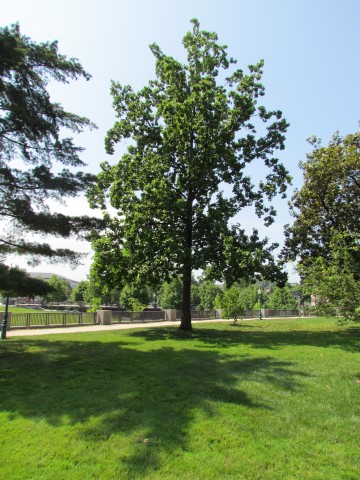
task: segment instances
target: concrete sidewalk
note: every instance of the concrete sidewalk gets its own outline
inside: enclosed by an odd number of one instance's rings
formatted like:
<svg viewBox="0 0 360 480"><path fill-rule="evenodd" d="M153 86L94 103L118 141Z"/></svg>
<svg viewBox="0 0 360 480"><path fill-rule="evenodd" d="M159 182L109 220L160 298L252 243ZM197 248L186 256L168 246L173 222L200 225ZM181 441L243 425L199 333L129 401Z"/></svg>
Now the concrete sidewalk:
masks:
<svg viewBox="0 0 360 480"><path fill-rule="evenodd" d="M180 321L174 321L172 322L166 321L154 322L130 323L123 323L107 325L101 325L97 324L93 325L57 327L43 328L13 329L7 330L7 337L32 336L55 334L80 333L83 332L94 332L114 330L122 330L138 328L161 327L167 326L170 327L177 327L180 325ZM226 322L232 322L228 320L216 319L212 319L210 320L193 320L192 323ZM248 319L252 321L256 319Z"/></svg>

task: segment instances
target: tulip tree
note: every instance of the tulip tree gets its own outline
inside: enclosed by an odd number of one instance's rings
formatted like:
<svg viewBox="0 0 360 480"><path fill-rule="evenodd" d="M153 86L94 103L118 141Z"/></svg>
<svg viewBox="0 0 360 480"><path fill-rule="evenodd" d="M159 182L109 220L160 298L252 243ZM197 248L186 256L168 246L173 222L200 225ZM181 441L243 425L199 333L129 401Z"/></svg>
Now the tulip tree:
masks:
<svg viewBox="0 0 360 480"><path fill-rule="evenodd" d="M200 30L199 22L194 18L191 31L182 40L188 59L183 63L165 54L156 43L149 46L156 60L156 79L137 92L130 86L113 81L111 89L117 120L106 136L107 153L114 154L118 142L125 141L128 145L127 151L116 165L104 163L96 185L89 197L92 206L106 207L108 201L119 212L115 218L106 213L108 225L106 234L94 242L95 257L93 267L97 275L111 284L127 279L156 283L177 274L182 278L182 315L181 330L191 330L191 274L194 269L208 268L214 278L233 281L240 277L261 275L284 279L271 251L276 247L260 239L256 230L249 237L234 218L246 207L253 205L258 216L263 217L266 225L272 223L275 213L270 201L278 194L284 195L289 178L287 171L275 156L275 152L284 148L285 133L288 125L279 110L269 111L259 102L265 91L261 81L263 62L249 66L248 74L234 67L236 61L228 56L227 47L219 44L215 33ZM246 170L253 161L264 171L264 179L254 186Z"/></svg>

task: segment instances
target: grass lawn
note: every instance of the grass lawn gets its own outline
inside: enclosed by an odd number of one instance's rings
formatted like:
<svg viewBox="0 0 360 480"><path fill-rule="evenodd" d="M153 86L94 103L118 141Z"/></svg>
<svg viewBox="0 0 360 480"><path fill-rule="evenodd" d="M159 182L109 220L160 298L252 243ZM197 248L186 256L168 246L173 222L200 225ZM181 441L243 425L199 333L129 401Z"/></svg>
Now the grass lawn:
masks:
<svg viewBox="0 0 360 480"><path fill-rule="evenodd" d="M35 309L28 308L22 307L13 306L9 306L8 311L14 313L39 313L39 310ZM5 305L0 305L0 312L4 312L5 310Z"/></svg>
<svg viewBox="0 0 360 480"><path fill-rule="evenodd" d="M238 327L225 323L196 325L193 334L183 333L172 327L29 337L14 337L0 343L0 445L1 457L0 478L5 480L35 480L196 479L269 480L286 479L360 480L360 327L338 327L334 320L305 319L301 320L271 320L239 322Z"/></svg>

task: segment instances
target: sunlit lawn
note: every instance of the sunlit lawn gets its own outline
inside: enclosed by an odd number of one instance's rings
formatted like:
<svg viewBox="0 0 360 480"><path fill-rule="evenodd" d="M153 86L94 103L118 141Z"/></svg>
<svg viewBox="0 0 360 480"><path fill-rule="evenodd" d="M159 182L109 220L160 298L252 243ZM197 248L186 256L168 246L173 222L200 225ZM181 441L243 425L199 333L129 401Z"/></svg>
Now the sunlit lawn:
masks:
<svg viewBox="0 0 360 480"><path fill-rule="evenodd" d="M193 334L180 333L174 327L30 337L14 337L0 343L0 478L5 480L174 479L243 479L256 480L297 479L356 480L360 479L360 327L337 327L335 320L311 319L306 320L246 321L237 326L225 323L197 325Z"/></svg>
<svg viewBox="0 0 360 480"><path fill-rule="evenodd" d="M39 313L39 310L25 307L9 306L8 309L9 312L16 313ZM5 310L5 305L0 305L0 316Z"/></svg>

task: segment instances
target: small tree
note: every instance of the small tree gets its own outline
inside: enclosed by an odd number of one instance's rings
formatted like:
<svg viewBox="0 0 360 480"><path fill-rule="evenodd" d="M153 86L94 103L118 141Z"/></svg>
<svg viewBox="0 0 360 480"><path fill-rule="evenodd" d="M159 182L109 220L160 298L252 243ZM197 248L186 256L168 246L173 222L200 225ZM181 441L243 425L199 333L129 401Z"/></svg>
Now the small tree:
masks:
<svg viewBox="0 0 360 480"><path fill-rule="evenodd" d="M169 282L166 282L162 284L159 290L158 295L158 302L161 307L167 309L181 309L182 291L182 285L181 278L178 276L174 278Z"/></svg>
<svg viewBox="0 0 360 480"><path fill-rule="evenodd" d="M245 313L245 308L240 295L239 289L235 285L229 289L225 290L222 300L221 307L222 305L222 316L227 319L233 319L236 325L238 318L242 318Z"/></svg>
<svg viewBox="0 0 360 480"><path fill-rule="evenodd" d="M76 302L86 302L87 293L89 288L89 281L80 281L74 288L71 293L70 297L71 301Z"/></svg>
<svg viewBox="0 0 360 480"><path fill-rule="evenodd" d="M215 297L219 294L221 290L220 287L213 282L209 280L203 280L199 285L198 290L200 302L198 306L200 310L210 310L214 308Z"/></svg>
<svg viewBox="0 0 360 480"><path fill-rule="evenodd" d="M222 300L223 296L223 291L219 292L218 292L215 297L214 302L213 308L216 309L221 309Z"/></svg>
<svg viewBox="0 0 360 480"><path fill-rule="evenodd" d="M242 302L244 305L245 309L249 310L258 309L259 307L255 305L258 305L258 292L259 286L255 284L253 285L249 285L245 287L238 286L239 290L240 298Z"/></svg>
<svg viewBox="0 0 360 480"><path fill-rule="evenodd" d="M141 310L150 303L151 299L150 290L146 286L130 284L127 284L121 291L119 298L120 304L126 309L132 310L135 301L142 306Z"/></svg>
<svg viewBox="0 0 360 480"><path fill-rule="evenodd" d="M317 314L324 316L332 316L336 315L348 321L360 321L360 290L359 271L354 264L353 257L349 252L349 248L346 242L342 249L340 242L331 242L330 256L331 260L320 256L310 265L299 265L299 270L303 278L302 290L306 294L316 295L318 302L316 309Z"/></svg>
<svg viewBox="0 0 360 480"><path fill-rule="evenodd" d="M298 300L294 297L293 292L291 286L288 284L283 287L274 287L273 291L270 294L265 303L266 308L273 309L296 309L298 305Z"/></svg>
<svg viewBox="0 0 360 480"><path fill-rule="evenodd" d="M45 295L44 299L48 302L56 302L65 301L69 299L72 291L70 284L67 280L60 278L54 275L49 278L48 283L51 286L53 290L52 292Z"/></svg>
<svg viewBox="0 0 360 480"><path fill-rule="evenodd" d="M146 306L146 305L142 303L136 298L129 297L127 305L128 305L128 309L133 312L139 312L143 311Z"/></svg>

